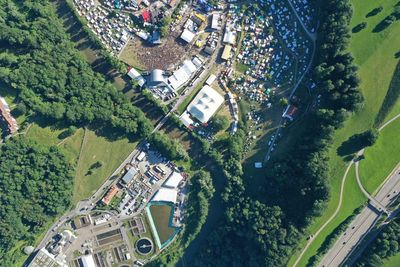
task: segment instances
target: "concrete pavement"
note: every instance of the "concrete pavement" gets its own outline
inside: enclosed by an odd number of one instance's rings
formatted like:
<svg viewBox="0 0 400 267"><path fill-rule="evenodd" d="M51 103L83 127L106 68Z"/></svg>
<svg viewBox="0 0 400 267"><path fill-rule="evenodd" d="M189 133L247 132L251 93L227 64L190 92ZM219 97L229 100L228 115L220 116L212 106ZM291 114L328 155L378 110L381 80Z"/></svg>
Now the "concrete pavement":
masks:
<svg viewBox="0 0 400 267"><path fill-rule="evenodd" d="M338 239L332 248L330 249L321 262L319 266L331 267L340 266L357 246L371 229L373 228L383 212L378 210L373 206L368 204L346 229L346 230ZM398 197L400 190L400 168L398 165L376 195L374 199L388 210L391 203Z"/></svg>

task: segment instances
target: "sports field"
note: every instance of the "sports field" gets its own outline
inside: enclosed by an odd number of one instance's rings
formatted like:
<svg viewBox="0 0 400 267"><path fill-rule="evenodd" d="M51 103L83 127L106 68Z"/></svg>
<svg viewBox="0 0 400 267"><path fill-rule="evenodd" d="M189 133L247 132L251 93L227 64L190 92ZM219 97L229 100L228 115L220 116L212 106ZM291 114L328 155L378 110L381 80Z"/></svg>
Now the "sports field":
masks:
<svg viewBox="0 0 400 267"><path fill-rule="evenodd" d="M355 114L346 122L344 127L335 133L334 143L330 151L330 160L329 162L332 181L331 199L325 213L314 222L308 229L310 233L316 232L328 219L334 213L339 201L339 197L341 181L346 167L348 163L341 157L337 153L337 148L352 135L366 130L373 126L378 113L388 90L395 69L399 59L396 59L395 54L399 51L400 35L400 23L396 23L384 30L378 33L372 32L376 25L392 12L397 0L353 0L354 14L351 24L351 28L362 22L367 22L367 27L363 30L357 33L352 34L350 46L350 51L355 57L356 62L359 66L359 73L361 80L361 89L365 98L364 106L359 112ZM338 215L319 235L303 256L298 266L305 266L309 258L317 251L318 247L331 232L336 227L357 207L362 203L348 200L354 197L352 192L358 192L358 187L356 183L352 183L346 182L344 193L344 202ZM366 14L378 6L382 6L384 8L382 12L372 17L366 18ZM289 265L293 264L299 254L297 253L292 258ZM306 240L302 241L300 247L304 247Z"/></svg>

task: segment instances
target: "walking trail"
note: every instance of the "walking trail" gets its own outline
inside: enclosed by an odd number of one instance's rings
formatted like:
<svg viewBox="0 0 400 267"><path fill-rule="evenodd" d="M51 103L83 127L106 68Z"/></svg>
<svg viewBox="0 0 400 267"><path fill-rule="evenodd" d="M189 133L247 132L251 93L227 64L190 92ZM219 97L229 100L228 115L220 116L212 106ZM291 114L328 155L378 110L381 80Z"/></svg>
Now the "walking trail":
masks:
<svg viewBox="0 0 400 267"><path fill-rule="evenodd" d="M347 175L352 166L355 162L356 159L364 153L364 149L363 149L359 151L358 152L355 158L349 163L345 172L345 173L342 178L341 186L340 190L339 201L335 211L327 221L314 233L305 246L302 251L297 258L295 262L292 266L293 267L297 266L297 265L302 258L303 256L315 239L336 216L339 212L341 208L343 200L343 195L345 182L347 177ZM386 127L396 120L400 117L400 113L394 117L381 126L378 130L381 131ZM357 177L358 184L363 193L369 198L367 199L373 199L373 197L369 195L369 194L364 188L359 180L358 174Z"/></svg>

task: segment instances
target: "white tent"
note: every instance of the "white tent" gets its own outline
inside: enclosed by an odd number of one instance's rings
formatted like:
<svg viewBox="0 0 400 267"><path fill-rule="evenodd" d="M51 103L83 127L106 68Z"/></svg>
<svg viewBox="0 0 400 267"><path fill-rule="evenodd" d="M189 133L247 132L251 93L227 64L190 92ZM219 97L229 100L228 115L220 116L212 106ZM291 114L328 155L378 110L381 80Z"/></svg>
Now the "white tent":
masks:
<svg viewBox="0 0 400 267"><path fill-rule="evenodd" d="M172 188L176 188L182 180L183 178L181 174L175 171L174 171L165 182L163 185L165 187Z"/></svg>
<svg viewBox="0 0 400 267"><path fill-rule="evenodd" d="M192 102L188 105L187 111L202 123L207 123L224 101L224 98L215 90L209 86L205 85L196 96Z"/></svg>
<svg viewBox="0 0 400 267"><path fill-rule="evenodd" d="M212 73L206 81L206 84L210 86L211 86L211 84L215 81L217 77L213 74Z"/></svg>
<svg viewBox="0 0 400 267"><path fill-rule="evenodd" d="M131 68L127 74L131 79L137 80L138 84L142 87L145 83L145 79L141 75L135 68Z"/></svg>
<svg viewBox="0 0 400 267"><path fill-rule="evenodd" d="M193 62L189 60L185 60L182 66L177 70L173 72L173 75L168 78L168 84L175 90L177 90L189 80L192 75L197 69Z"/></svg>
<svg viewBox="0 0 400 267"><path fill-rule="evenodd" d="M223 39L223 42L226 43L233 45L235 44L236 40L236 32L231 31L227 29L225 32Z"/></svg>
<svg viewBox="0 0 400 267"><path fill-rule="evenodd" d="M153 201L162 201L176 203L177 195L177 191L173 189L168 188L164 188L162 187L157 191L152 200Z"/></svg>
<svg viewBox="0 0 400 267"><path fill-rule="evenodd" d="M182 32L182 33L180 37L182 38L180 39L182 39L188 43L192 42L193 38L194 40L195 35L196 34L186 29Z"/></svg>
<svg viewBox="0 0 400 267"><path fill-rule="evenodd" d="M182 122L186 127L191 127L189 126L193 125L194 121L190 118L190 114L186 111L180 116L180 118Z"/></svg>
<svg viewBox="0 0 400 267"><path fill-rule="evenodd" d="M96 267L94 260L92 255L84 255L86 256L82 256L81 259L83 266L84 267Z"/></svg>

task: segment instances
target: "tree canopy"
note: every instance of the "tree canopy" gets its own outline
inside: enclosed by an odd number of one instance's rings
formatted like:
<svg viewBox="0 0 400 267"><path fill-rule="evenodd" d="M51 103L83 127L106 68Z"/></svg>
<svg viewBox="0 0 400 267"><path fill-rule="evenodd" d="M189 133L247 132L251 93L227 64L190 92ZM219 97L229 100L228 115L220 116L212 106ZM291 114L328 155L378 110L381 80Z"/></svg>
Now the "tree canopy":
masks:
<svg viewBox="0 0 400 267"><path fill-rule="evenodd" d="M6 264L10 256L6 253L20 240L28 240L43 229L43 227L57 215L65 211L69 206L71 202L73 179L72 168L67 162L66 158L57 147L46 147L24 138L15 138L8 141L0 147L0 193L0 236L0 266L12 266Z"/></svg>
<svg viewBox="0 0 400 267"><path fill-rule="evenodd" d="M0 72L0 80L19 93L19 97L29 109L48 118L59 120L64 120L73 125L96 123L102 125L111 125L116 129L128 134L138 136L146 136L151 132L152 126L141 110L132 105L124 96L124 95L108 82L99 74L94 72L75 48L64 28L53 7L49 1L21 1L1 0L0 11L0 59L1 63Z"/></svg>

